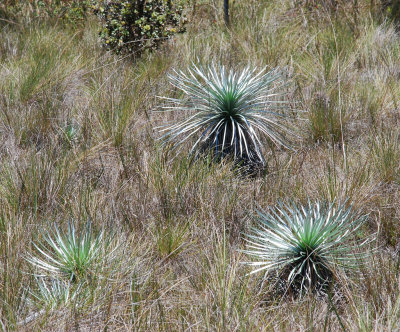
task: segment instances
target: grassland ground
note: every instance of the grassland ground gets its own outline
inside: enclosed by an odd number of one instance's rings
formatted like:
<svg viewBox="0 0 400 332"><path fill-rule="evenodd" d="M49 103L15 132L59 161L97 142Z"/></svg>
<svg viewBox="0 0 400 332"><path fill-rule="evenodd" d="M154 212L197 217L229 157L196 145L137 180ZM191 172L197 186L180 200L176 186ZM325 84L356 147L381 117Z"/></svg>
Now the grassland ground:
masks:
<svg viewBox="0 0 400 332"><path fill-rule="evenodd" d="M102 48L98 38L99 22L91 15L81 26L71 27L53 18L11 15L0 22L0 329L7 331L182 331L400 331L400 199L399 99L400 95L400 37L395 24L382 13L379 0L337 1L337 6L315 6L309 1L282 1L236 0L231 2L231 26L224 26L222 3L212 0L194 0L187 3L188 31L170 39L157 51L144 53L140 60L116 55ZM281 86L291 119L298 134L293 151L274 146L266 138L263 143L267 168L264 175L251 179L238 176L231 163L213 164L206 160L188 161L186 145L179 154L160 144L157 127L184 116L170 112L154 112L163 104L159 96L179 97L168 81L167 74L174 69L185 69L194 61L210 64L214 59L231 68L243 68L248 64L281 68L287 85ZM246 247L243 238L254 222L251 217L258 206L266 209L279 201L306 202L310 200L336 200L350 202L359 215L368 215L368 221L362 230L364 234L377 233L376 252L355 272L339 273L336 287L329 296L308 295L300 298L277 295L276 284L260 275L249 275L250 267L241 263L249 259L241 251ZM89 219L94 233L102 230L111 236L111 245L104 248L104 261L97 264L86 284L84 294L63 302L38 297L40 286L33 275L38 273L26 260L35 251L33 244L44 239L44 231L54 230L54 222L64 231L72 221L77 229L83 229Z"/></svg>

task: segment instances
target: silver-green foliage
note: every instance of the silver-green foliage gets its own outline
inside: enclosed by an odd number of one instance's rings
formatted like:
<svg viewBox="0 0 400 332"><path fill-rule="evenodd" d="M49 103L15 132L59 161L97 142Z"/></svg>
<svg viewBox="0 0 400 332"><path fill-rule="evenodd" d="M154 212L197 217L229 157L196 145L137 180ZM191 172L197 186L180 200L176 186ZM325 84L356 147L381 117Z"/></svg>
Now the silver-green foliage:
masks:
<svg viewBox="0 0 400 332"><path fill-rule="evenodd" d="M31 297L31 301L37 306L43 307L44 309L49 310L54 309L60 306L64 306L68 304L76 299L81 290L82 284L75 286L69 281L65 281L61 279L46 278L40 277L36 277L36 284L37 288L36 291L30 291Z"/></svg>
<svg viewBox="0 0 400 332"><path fill-rule="evenodd" d="M367 217L355 217L351 207L347 208L342 204L323 204L318 201L314 203L309 202L307 206L299 206L281 203L272 208L268 212L258 211L258 218L259 226L253 230L252 234L246 236L247 246L246 253L255 259L248 264L256 268L252 273L263 271L267 273L274 271L279 273L280 277L287 281L287 284L296 290L320 289L330 284L333 280L337 268L354 268L367 253L361 249L371 242L372 237L357 240L357 233Z"/></svg>
<svg viewBox="0 0 400 332"><path fill-rule="evenodd" d="M68 231L65 233L59 230L58 226L54 224L54 230L44 234L43 241L37 244L33 243L38 255L36 256L31 255L27 260L35 266L51 275L60 275L67 278L72 281L85 277L94 272L97 268L97 263L100 263L106 257L103 257L104 249L109 246L111 240L105 237L104 231L99 232L95 237L92 233L90 221L87 223L85 228L80 234L76 234L75 226L71 221L68 226Z"/></svg>
<svg viewBox="0 0 400 332"><path fill-rule="evenodd" d="M190 110L191 114L188 117L177 123L167 125L161 130L165 133L162 139L166 142L172 142L175 147L195 136L196 140L192 146L191 153L205 148L213 150L216 156L232 155L236 159L252 163L265 164L261 149L262 144L260 139L263 134L278 145L288 146L284 133L288 133L288 128L282 121L285 116L277 111L282 106L283 102L276 99L278 95L275 91L274 84L280 80L280 75L277 69L269 71L265 68L260 70L249 66L240 71L228 70L223 66L213 64L207 67L198 66L194 64L186 72L176 70L174 75L169 75L170 83L184 94L185 98L164 98L167 103L163 110L185 112Z"/></svg>

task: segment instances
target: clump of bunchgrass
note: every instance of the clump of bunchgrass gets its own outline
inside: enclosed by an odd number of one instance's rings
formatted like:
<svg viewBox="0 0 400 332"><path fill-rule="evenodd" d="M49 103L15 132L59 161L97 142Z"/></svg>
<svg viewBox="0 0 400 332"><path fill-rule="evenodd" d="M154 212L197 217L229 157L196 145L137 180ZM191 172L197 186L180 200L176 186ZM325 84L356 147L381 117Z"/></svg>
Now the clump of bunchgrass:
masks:
<svg viewBox="0 0 400 332"><path fill-rule="evenodd" d="M284 281L289 289L297 293L301 294L309 290L321 292L325 292L334 280L338 268L354 268L358 266L359 262L366 254L361 249L370 242L371 238L357 239L357 232L366 220L366 216L358 217L352 212L352 207L346 208L344 204L325 204L317 202L299 206L281 203L272 208L268 212L258 211L258 218L259 226L253 230L252 235L247 235L246 240L248 244L246 253L254 258L253 262L247 263L257 268L251 273L263 271L267 273L276 272L279 276L278 280Z"/></svg>
<svg viewBox="0 0 400 332"><path fill-rule="evenodd" d="M279 81L281 76L277 68L267 72L266 68L260 70L249 66L240 71L226 68L222 65L211 64L207 67L193 64L186 72L176 70L174 75L169 75L170 83L184 94L185 98L164 98L168 104L163 109L167 111L191 112L192 114L179 122L165 126L162 130L166 134L161 138L166 142L170 142L176 147L194 137L197 137L191 148L191 153L210 152L219 160L229 155L243 166L262 168L266 165L262 152L262 145L261 136L265 136L278 145L289 147L288 141L284 134L290 132L284 122L284 112L278 112L284 102L278 99L275 84Z"/></svg>

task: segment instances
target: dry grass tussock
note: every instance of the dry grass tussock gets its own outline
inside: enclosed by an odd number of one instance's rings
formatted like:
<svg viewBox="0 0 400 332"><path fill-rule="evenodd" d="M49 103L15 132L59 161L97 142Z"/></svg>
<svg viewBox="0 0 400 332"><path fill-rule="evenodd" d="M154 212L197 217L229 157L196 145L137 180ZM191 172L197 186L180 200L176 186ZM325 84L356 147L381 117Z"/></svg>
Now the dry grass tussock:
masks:
<svg viewBox="0 0 400 332"><path fill-rule="evenodd" d="M316 6L312 1L233 1L231 7L231 28L225 28L220 3L212 0L188 1L189 31L168 41L162 48L135 61L103 51L97 39L98 22L91 17L82 28L70 29L54 21L21 19L13 23L0 20L0 329L24 331L157 331L394 331L400 329L399 249L400 223L400 148L399 144L400 38L395 26L379 12L380 1L327 1L327 6ZM152 112L163 102L157 96L180 97L168 82L166 75L174 69L185 70L193 61L220 62L231 68L243 68L248 64L283 68L288 83L283 88L299 138L293 151L274 146L266 138L263 143L267 168L265 174L254 178L241 177L231 162L215 164L205 159L187 160L188 145L178 154L160 143L156 127L182 118L180 114ZM368 220L360 231L360 236L377 232L376 252L355 271L339 272L334 288L326 295L309 294L302 297L283 295L275 281L261 274L249 275L243 238L254 222L250 217L258 206L267 209L282 200L300 203L335 199L351 204L358 215L368 215ZM56 223L62 232L68 232L69 223L74 223L78 235L83 233L89 219L94 236L103 232L109 243L99 242L97 258L87 269L85 278L70 280L61 274L55 282L52 275L27 262L29 255L38 255L37 243L44 242Z"/></svg>

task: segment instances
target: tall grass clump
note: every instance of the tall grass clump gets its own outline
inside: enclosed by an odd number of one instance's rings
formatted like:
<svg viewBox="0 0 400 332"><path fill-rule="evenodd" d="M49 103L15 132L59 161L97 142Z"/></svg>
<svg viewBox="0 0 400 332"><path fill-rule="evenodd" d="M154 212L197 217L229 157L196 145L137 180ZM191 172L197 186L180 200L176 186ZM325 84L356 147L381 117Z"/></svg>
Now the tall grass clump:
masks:
<svg viewBox="0 0 400 332"><path fill-rule="evenodd" d="M278 95L275 85L280 79L278 68L268 71L264 68L260 70L249 66L240 71L232 69L228 70L224 65L214 63L206 67L194 64L185 72L176 70L174 75L169 75L170 83L183 94L184 98L164 98L168 105L163 107L165 111L191 112L191 114L179 122L167 125L162 129L164 133L163 139L166 144L170 142L176 147L196 136L196 141L192 144L191 153L210 152L219 160L224 157L230 156L243 166L254 168L263 168L266 164L262 151L263 143L260 137L264 136L276 144L290 147L284 133L291 132L283 121L285 117L284 113L279 111L284 101L276 99Z"/></svg>
<svg viewBox="0 0 400 332"><path fill-rule="evenodd" d="M257 268L252 273L263 271L266 273L277 272L278 276L286 283L287 287L300 294L307 290L318 291L326 291L334 280L337 268L356 268L359 262L366 254L359 250L369 243L370 239L357 239L357 233L367 217L356 217L351 208L347 208L342 204L325 204L317 202L299 206L281 203L272 208L268 212L258 211L258 228L254 229L252 234L247 235L248 248L245 252L255 260L249 264Z"/></svg>
<svg viewBox="0 0 400 332"><path fill-rule="evenodd" d="M400 177L399 163L400 157L400 151L399 140L400 134L398 130L394 130L387 133L383 132L375 138L371 139L371 147L370 151L371 155L371 160L377 171L382 182L387 183L393 183L391 182L399 183Z"/></svg>

